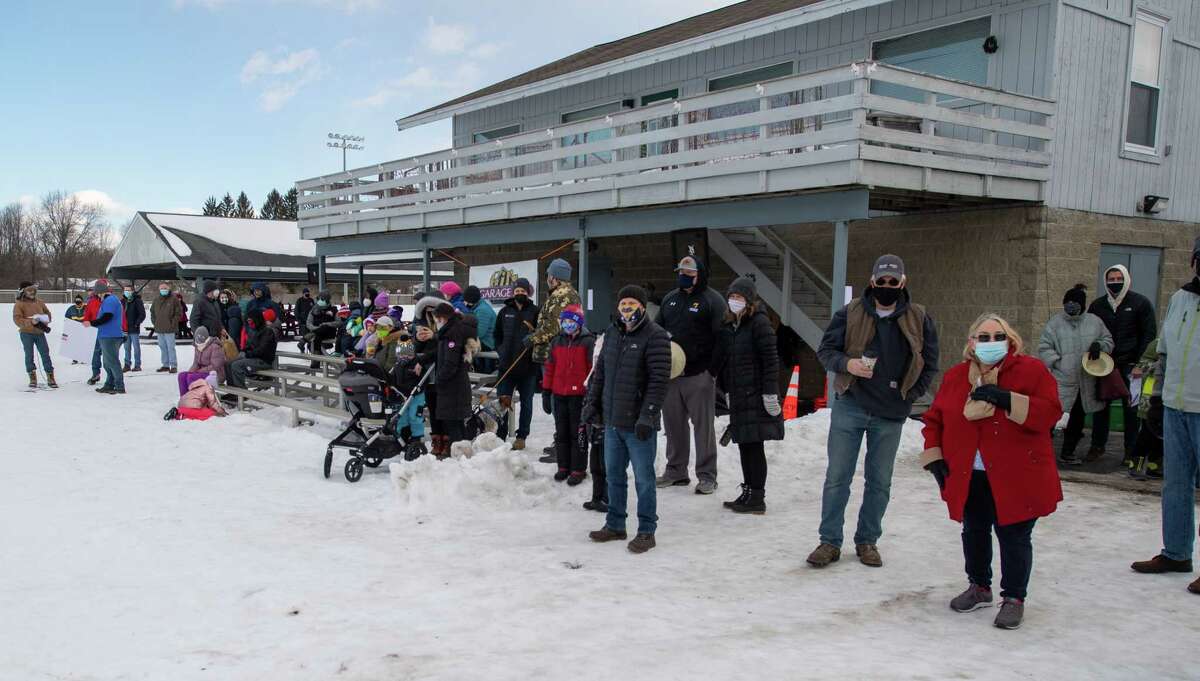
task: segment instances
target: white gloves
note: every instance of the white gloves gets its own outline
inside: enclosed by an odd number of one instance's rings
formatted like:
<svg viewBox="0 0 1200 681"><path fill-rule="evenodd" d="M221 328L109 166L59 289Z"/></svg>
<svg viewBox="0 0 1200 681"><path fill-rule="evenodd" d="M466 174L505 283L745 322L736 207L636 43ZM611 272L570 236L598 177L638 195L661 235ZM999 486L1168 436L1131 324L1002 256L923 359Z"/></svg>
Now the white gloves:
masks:
<svg viewBox="0 0 1200 681"><path fill-rule="evenodd" d="M762 398L764 408L769 415L773 417L781 415L781 408L779 402L778 395L770 394L772 395L763 395Z"/></svg>

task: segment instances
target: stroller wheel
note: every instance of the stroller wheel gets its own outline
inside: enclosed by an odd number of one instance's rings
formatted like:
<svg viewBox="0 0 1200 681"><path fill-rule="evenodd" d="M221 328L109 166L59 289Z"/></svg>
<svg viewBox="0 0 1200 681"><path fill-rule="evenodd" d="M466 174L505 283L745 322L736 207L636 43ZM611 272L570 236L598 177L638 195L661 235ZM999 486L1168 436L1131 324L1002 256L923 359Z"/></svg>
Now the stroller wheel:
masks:
<svg viewBox="0 0 1200 681"><path fill-rule="evenodd" d="M345 465L344 472L346 480L350 482L356 482L361 478L363 471L363 461L358 458L350 458Z"/></svg>
<svg viewBox="0 0 1200 681"><path fill-rule="evenodd" d="M333 452L332 448L328 448L324 460L324 464L323 468L324 476L327 480L330 477L332 464Z"/></svg>
<svg viewBox="0 0 1200 681"><path fill-rule="evenodd" d="M376 468L382 464L383 458L375 456L367 456L363 458L363 462L367 467Z"/></svg>

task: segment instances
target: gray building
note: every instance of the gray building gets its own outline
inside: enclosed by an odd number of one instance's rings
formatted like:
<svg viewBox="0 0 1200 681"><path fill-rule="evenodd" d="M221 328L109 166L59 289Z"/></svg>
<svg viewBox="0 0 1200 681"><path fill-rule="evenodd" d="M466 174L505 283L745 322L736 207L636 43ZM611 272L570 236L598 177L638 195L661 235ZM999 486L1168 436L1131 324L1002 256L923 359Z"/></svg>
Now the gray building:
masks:
<svg viewBox="0 0 1200 681"><path fill-rule="evenodd" d="M691 246L710 258L718 287L737 273L756 274L764 301L811 347L850 286L859 291L875 255L890 250L907 259L915 298L928 304L945 338L944 360L951 361L970 321L985 309L1002 313L1033 337L1073 283L1087 282L1098 296L1101 269L1119 261L1131 267L1135 287L1160 305L1187 274L1191 240L1200 232L1200 6L1190 0L752 0L588 49L396 121L401 129L453 117L453 148L301 181L300 232L324 256L351 256L411 249L444 249L468 265L538 257L571 239L581 287L591 291L590 323L606 322L614 289L629 281L671 287L670 264ZM816 394L822 381L814 362L801 362L811 369L803 391Z"/></svg>

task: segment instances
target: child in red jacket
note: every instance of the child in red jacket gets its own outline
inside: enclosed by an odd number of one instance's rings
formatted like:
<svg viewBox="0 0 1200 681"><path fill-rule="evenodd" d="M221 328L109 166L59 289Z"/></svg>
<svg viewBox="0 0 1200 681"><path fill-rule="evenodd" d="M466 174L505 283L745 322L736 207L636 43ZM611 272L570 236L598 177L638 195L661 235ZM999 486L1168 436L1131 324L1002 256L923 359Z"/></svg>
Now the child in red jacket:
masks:
<svg viewBox="0 0 1200 681"><path fill-rule="evenodd" d="M576 303L565 307L560 315L559 322L561 331L551 342L547 360L544 365L542 388L543 411L555 417L555 443L558 471L555 476L556 481L566 480L570 486L579 485L586 477L587 451L579 446L577 434L580 426L580 417L586 390L585 382L591 370L595 336L585 327L582 307Z"/></svg>

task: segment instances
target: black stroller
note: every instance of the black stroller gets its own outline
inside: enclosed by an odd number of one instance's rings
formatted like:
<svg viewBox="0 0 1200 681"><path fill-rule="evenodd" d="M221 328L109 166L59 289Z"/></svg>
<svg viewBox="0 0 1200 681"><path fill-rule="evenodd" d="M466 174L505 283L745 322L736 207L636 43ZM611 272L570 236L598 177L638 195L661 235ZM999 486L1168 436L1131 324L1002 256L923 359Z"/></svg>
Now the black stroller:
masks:
<svg viewBox="0 0 1200 681"><path fill-rule="evenodd" d="M329 443L325 456L323 471L326 478L330 477L334 448L347 448L350 456L343 469L347 481L356 482L361 478L364 466L374 468L380 466L384 460L403 454L407 460L413 460L426 452L422 438L398 438L396 423L433 373L431 366L405 395L395 375L401 371L400 365L391 377L373 361L351 358L339 378L339 387L345 395L351 418L345 429Z"/></svg>

